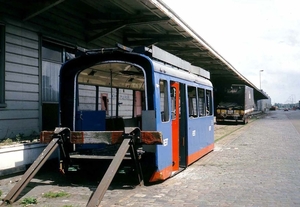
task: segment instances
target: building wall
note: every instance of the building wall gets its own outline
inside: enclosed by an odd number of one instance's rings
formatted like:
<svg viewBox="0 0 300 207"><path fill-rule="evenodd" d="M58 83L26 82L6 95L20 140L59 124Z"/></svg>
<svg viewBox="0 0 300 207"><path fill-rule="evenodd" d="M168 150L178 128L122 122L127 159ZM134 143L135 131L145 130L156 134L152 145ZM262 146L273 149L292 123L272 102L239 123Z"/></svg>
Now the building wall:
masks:
<svg viewBox="0 0 300 207"><path fill-rule="evenodd" d="M42 65L41 44L42 36L31 26L25 25L21 22L10 19L5 19L5 28L6 32L5 37L5 98L6 108L0 108L0 140L8 138L14 138L18 135L29 136L33 134L38 134L42 129L42 73ZM119 102L119 116L128 117L132 117L132 98L133 100L132 90L120 89ZM78 110L95 110L95 87L87 86L81 86L79 91L82 102ZM101 93L106 93L110 102L107 116L115 116L116 100L116 92L115 88L111 97L110 88L99 88L99 97L101 97ZM99 104L99 110L101 110L101 98ZM113 100L110 100L112 96Z"/></svg>
<svg viewBox="0 0 300 207"><path fill-rule="evenodd" d="M7 106L4 108L0 108L0 139L13 138L18 134L30 135L30 134L39 132L39 37L37 32L24 27L21 23L8 20L5 25L6 32L5 39L5 87L5 101Z"/></svg>
<svg viewBox="0 0 300 207"><path fill-rule="evenodd" d="M95 86L81 85L79 85L79 101L78 110L95 110L96 106L96 90ZM133 107L132 105L133 101L133 91L128 89L119 89L119 101L118 106L119 112L118 116L121 116L125 118L129 118L132 117L132 113ZM117 89L113 88L111 96L111 89L107 87L99 87L99 95L98 93L99 100L98 109L101 110L101 94L105 93L106 95L107 93L108 103L108 110L106 114L107 117L112 117L116 116L116 90Z"/></svg>

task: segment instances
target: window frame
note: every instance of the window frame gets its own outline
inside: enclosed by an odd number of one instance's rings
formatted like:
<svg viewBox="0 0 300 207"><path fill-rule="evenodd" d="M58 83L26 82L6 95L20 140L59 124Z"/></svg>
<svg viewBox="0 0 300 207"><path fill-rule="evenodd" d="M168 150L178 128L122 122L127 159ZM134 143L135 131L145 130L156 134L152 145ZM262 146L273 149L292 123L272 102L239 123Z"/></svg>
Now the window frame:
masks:
<svg viewBox="0 0 300 207"><path fill-rule="evenodd" d="M213 97L212 90L207 89L205 90L206 104L206 116L212 116L213 114L213 108L212 99Z"/></svg>
<svg viewBox="0 0 300 207"><path fill-rule="evenodd" d="M197 118L198 116L198 104L197 91L197 87L195 86L189 85L187 86L188 106L189 118Z"/></svg>
<svg viewBox="0 0 300 207"><path fill-rule="evenodd" d="M199 117L203 117L206 116L206 97L205 99L206 90L203 88L198 87L197 90L198 106L198 113ZM200 96L201 95L203 96Z"/></svg>
<svg viewBox="0 0 300 207"><path fill-rule="evenodd" d="M45 69L43 65L46 63L55 64L59 65L57 80L58 82L57 89L59 89L59 72L62 64L68 60L74 58L75 58L76 47L65 44L63 44L58 41L53 41L46 38L43 38L41 42L41 68L42 66L41 72L42 76L44 75L43 70ZM59 97L56 97L56 100L52 98L50 99L52 100L45 100L46 98L47 93L45 93L44 89L44 80L41 81L42 99L42 103L53 103L58 104L59 102Z"/></svg>
<svg viewBox="0 0 300 207"><path fill-rule="evenodd" d="M160 119L162 123L169 122L170 120L170 115L169 117L170 112L169 103L169 87L170 89L169 82L165 79L159 79L159 93L160 111ZM162 96L163 93L163 98Z"/></svg>
<svg viewBox="0 0 300 207"><path fill-rule="evenodd" d="M4 108L7 106L5 102L5 43L6 45L5 38L5 33L6 35L5 29L5 25L0 23L0 108Z"/></svg>

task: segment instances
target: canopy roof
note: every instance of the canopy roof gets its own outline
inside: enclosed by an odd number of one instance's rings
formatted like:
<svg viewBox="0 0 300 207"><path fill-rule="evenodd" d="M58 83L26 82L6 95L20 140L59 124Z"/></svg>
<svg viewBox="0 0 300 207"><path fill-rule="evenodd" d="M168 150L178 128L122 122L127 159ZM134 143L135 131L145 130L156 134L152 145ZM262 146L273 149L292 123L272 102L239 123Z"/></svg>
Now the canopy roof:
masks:
<svg viewBox="0 0 300 207"><path fill-rule="evenodd" d="M0 20L6 20L6 17L16 20L20 20L26 25L38 31L44 38L60 40L64 43L91 49L107 47L113 47L118 43L130 47L155 45L189 62L193 65L201 67L210 72L210 78L214 86L221 86L225 84L244 84L254 88L254 94L256 99L263 99L268 97L265 93L260 90L240 73L184 22L169 8L160 0L107 0L103 1L89 0L27 0L26 3L22 0L11 0L9 1L1 0L0 10L4 15L0 16Z"/></svg>

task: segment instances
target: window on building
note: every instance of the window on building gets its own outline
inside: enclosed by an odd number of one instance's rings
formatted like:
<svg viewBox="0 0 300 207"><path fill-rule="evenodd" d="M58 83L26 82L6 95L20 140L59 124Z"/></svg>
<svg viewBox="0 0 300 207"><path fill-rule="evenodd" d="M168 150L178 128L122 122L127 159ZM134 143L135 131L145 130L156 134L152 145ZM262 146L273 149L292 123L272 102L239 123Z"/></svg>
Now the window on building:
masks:
<svg viewBox="0 0 300 207"><path fill-rule="evenodd" d="M0 24L0 107L6 107L5 100L5 26Z"/></svg>
<svg viewBox="0 0 300 207"><path fill-rule="evenodd" d="M58 104L59 98L59 76L60 70L62 63L75 56L74 53L75 53L74 49L68 47L61 44L57 44L47 41L43 41L42 48L42 126L43 130L52 130L59 125L58 120L59 108Z"/></svg>
<svg viewBox="0 0 300 207"><path fill-rule="evenodd" d="M69 51L70 49L60 45L51 43L50 43L46 41L43 42L42 51L42 89L43 91L42 96L42 100L43 102L47 102L58 103L59 87L59 73L62 63L73 57L72 51Z"/></svg>
<svg viewBox="0 0 300 207"><path fill-rule="evenodd" d="M197 117L197 100L196 91L196 87L188 86L188 96L189 112L189 117Z"/></svg>
<svg viewBox="0 0 300 207"><path fill-rule="evenodd" d="M42 96L42 100L43 102L47 102L58 103L59 97L59 73L61 65L63 61L62 56L63 48L59 46L45 42L43 43L42 52L42 59L43 57L42 66L42 89L43 91Z"/></svg>
<svg viewBox="0 0 300 207"><path fill-rule="evenodd" d="M160 102L161 116L161 120L162 122L166 122L169 121L169 109L168 92L168 82L165 80L160 80Z"/></svg>

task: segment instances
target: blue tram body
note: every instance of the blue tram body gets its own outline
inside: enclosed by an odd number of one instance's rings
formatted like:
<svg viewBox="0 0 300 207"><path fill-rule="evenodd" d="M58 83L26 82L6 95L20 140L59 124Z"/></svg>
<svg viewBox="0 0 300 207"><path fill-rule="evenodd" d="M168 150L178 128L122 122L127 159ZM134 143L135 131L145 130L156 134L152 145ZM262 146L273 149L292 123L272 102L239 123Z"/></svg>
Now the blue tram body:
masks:
<svg viewBox="0 0 300 207"><path fill-rule="evenodd" d="M160 119L156 119L156 130L162 132L164 140L164 145L156 145L154 150L156 158L157 172L152 177L150 181L164 180L175 173L186 167L212 150L213 150L214 136L214 126L212 102L212 84L207 80L184 71L174 71L174 68L167 65L162 65L162 63L153 61L155 81L156 86L161 79L166 80L169 86L172 81L180 84L181 86L179 93L183 91L183 94L180 96L181 100L181 109L185 108L180 114L181 121L178 127L180 134L177 141L173 136L174 130L172 127L172 120L164 122ZM188 91L188 87L190 87L210 91L210 96L206 97L210 102L209 105L205 104L205 111L209 106L211 111L201 115L199 114L200 108L195 112L189 112L189 109L184 107L192 106L189 102L191 98L195 99L195 104L198 102L196 97L190 96L189 98L188 93L184 93ZM156 117L160 117L160 111L162 111L161 107L160 100L156 98L155 104L156 108ZM178 166L174 168L174 159L172 159L172 154L178 154L179 156L179 168ZM158 86L154 92L155 97L158 97L160 93ZM175 152L172 146L175 146L173 142L177 142L179 148L175 148L179 151ZM171 96L170 91L168 91L168 96ZM193 105L195 111L197 107ZM173 104L170 101L169 104Z"/></svg>
<svg viewBox="0 0 300 207"><path fill-rule="evenodd" d="M60 77L60 126L67 127L74 131L119 131L126 127L138 127L143 131L156 131L161 132L163 139L162 144L147 143L140 146L143 165L151 172L147 172L150 182L162 181L179 172L214 149L214 139L213 88L207 72L200 68L193 66L187 62L156 47L152 47L130 51L126 51L115 48L89 52L69 61L62 66ZM73 145L74 151L81 151L83 145L88 143L97 146L93 141L85 139L84 144ZM93 116L97 116L98 123L90 123ZM112 140L106 140L99 141L108 144L115 144ZM148 156L152 159L144 158Z"/></svg>

